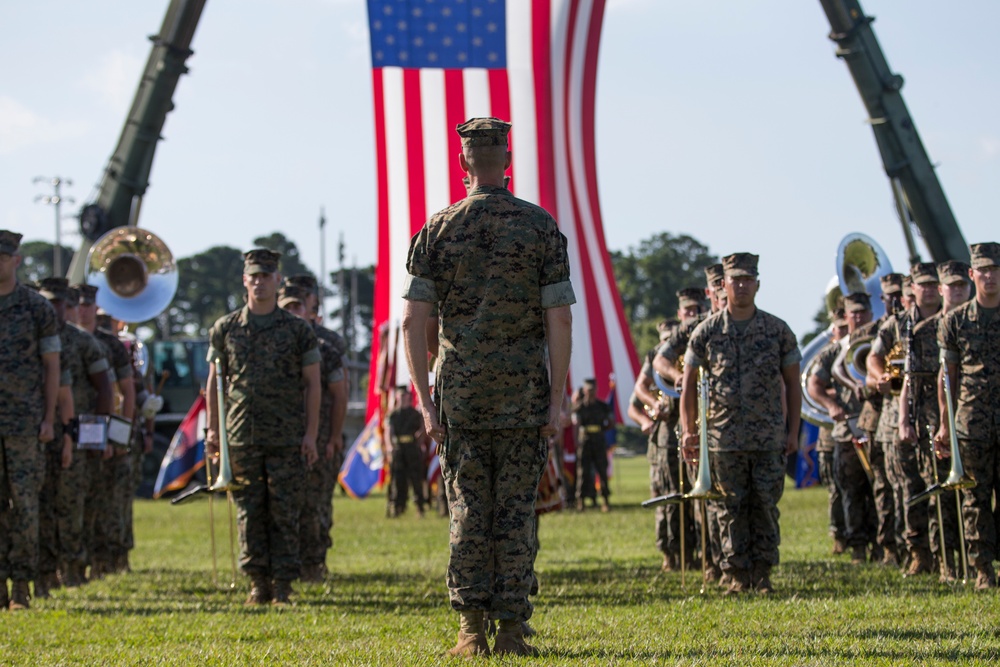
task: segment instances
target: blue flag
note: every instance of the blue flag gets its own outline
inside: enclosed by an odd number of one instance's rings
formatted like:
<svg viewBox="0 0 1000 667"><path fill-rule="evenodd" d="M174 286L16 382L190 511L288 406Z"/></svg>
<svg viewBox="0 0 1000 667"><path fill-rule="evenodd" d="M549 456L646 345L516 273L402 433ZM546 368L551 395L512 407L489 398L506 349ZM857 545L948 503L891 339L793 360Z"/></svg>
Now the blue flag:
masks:
<svg viewBox="0 0 1000 667"><path fill-rule="evenodd" d="M175 433L164 457L154 486L153 497L158 498L165 493L184 489L197 471L205 466L204 454L205 446L203 435L206 423L206 404L204 396L199 396L194 403Z"/></svg>
<svg viewBox="0 0 1000 667"><path fill-rule="evenodd" d="M796 488L805 488L819 484L818 459L817 447L819 435L819 427L803 420L800 434L795 475Z"/></svg>
<svg viewBox="0 0 1000 667"><path fill-rule="evenodd" d="M359 499L364 499L379 482L383 466L383 454L377 430L378 414L376 413L369 421L361 433L351 446L346 456L338 477L340 484L351 497Z"/></svg>

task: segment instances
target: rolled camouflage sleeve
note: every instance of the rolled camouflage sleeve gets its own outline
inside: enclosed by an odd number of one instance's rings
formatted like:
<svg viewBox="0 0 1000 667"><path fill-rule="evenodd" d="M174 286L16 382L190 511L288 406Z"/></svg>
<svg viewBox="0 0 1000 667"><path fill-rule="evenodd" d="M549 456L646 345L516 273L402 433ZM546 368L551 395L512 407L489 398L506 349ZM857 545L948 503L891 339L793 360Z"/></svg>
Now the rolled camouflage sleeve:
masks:
<svg viewBox="0 0 1000 667"><path fill-rule="evenodd" d="M303 326L299 327L298 344L299 348L298 350L302 360L301 364L303 368L310 365L320 363L321 355L319 348L319 341L313 329L301 322Z"/></svg>
<svg viewBox="0 0 1000 667"><path fill-rule="evenodd" d="M210 330L209 335L209 345L205 360L210 364L214 364L215 360L220 357L220 351L226 349L222 332L217 322Z"/></svg>
<svg viewBox="0 0 1000 667"><path fill-rule="evenodd" d="M707 344L707 330L703 321L692 333L688 343L687 350L685 354L685 365L694 368L698 368L704 366L708 355Z"/></svg>
<svg viewBox="0 0 1000 667"><path fill-rule="evenodd" d="M939 321L937 337L940 350L940 359L942 363L957 365L960 361L960 354L957 342L957 337L956 318L947 315Z"/></svg>
<svg viewBox="0 0 1000 667"><path fill-rule="evenodd" d="M801 353L794 335L790 328L786 324L782 329L779 351L781 355L781 368L784 369L797 364L802 360Z"/></svg>
<svg viewBox="0 0 1000 667"><path fill-rule="evenodd" d="M302 366L303 368L320 362L321 357L318 347L314 347L302 355Z"/></svg>
<svg viewBox="0 0 1000 667"><path fill-rule="evenodd" d="M402 297L407 300L437 303L439 299L428 246L428 234L426 226L411 239L406 265L407 273L404 283Z"/></svg>
<svg viewBox="0 0 1000 667"><path fill-rule="evenodd" d="M62 348L60 338L57 334L53 336L47 336L39 340L39 350L40 354L45 354L55 352L60 352Z"/></svg>
<svg viewBox="0 0 1000 667"><path fill-rule="evenodd" d="M832 379L831 369L833 360L835 359L835 355L831 354L831 350L835 351L840 349L833 345L829 345L821 350L813 367L812 375L829 384Z"/></svg>
<svg viewBox="0 0 1000 667"><path fill-rule="evenodd" d="M894 343L895 318L891 317L881 325L872 343L870 352L883 357L888 353Z"/></svg>
<svg viewBox="0 0 1000 667"><path fill-rule="evenodd" d="M547 309L575 304L576 299L570 278L570 272L567 249L567 242L565 237L558 229L553 219L547 234L545 253L540 280L541 294L541 305L543 309Z"/></svg>

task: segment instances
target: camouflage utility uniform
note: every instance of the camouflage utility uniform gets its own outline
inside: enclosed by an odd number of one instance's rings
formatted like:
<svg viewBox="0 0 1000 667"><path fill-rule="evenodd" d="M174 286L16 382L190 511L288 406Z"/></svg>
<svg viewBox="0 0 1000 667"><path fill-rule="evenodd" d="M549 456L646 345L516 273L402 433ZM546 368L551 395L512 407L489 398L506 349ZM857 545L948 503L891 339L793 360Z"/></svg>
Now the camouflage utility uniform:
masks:
<svg viewBox="0 0 1000 667"><path fill-rule="evenodd" d="M2 598L6 598L6 579L27 582L36 578L39 547L39 473L42 447L39 442L39 428L44 416L44 373L42 355L61 352L56 314L44 298L18 283L11 293L0 297L0 441L0 579L5 587Z"/></svg>
<svg viewBox="0 0 1000 667"><path fill-rule="evenodd" d="M898 562L897 535L901 536L904 528L902 508L898 507L893 482L896 478L890 469L886 453L891 446L892 434L888 432L889 442L883 440L879 428L884 399L881 393L866 391L867 395L862 402L857 426L868 438L868 456L873 475L872 490L875 512L875 543L883 548L883 563L890 564ZM887 317L883 317L864 325L850 335L848 344L852 345L860 340L874 337ZM899 506L903 502L900 495Z"/></svg>
<svg viewBox="0 0 1000 667"><path fill-rule="evenodd" d="M680 414L678 400L666 396L668 408L666 416L657 419L649 435L647 458L650 465L650 490L653 497L682 492L679 482L679 443L677 435L677 426ZM670 503L658 505L655 511L656 545L660 552L666 556L670 567L679 566L681 521L683 516L685 535L685 557L687 563L691 563L695 541L690 503ZM650 377L654 371L648 357L639 374ZM690 481L685 473L684 490L690 490Z"/></svg>
<svg viewBox="0 0 1000 667"><path fill-rule="evenodd" d="M269 314L256 316L245 307L219 319L210 330L209 363L221 358L225 390L225 419L234 481L241 487L233 493L238 509L241 569L252 577L288 581L296 579L300 574L299 523L305 466L299 452L306 425L302 369L321 360L315 333L307 322L279 308Z"/></svg>
<svg viewBox="0 0 1000 667"><path fill-rule="evenodd" d="M885 451L887 473L892 481L897 512L902 512L897 517L897 528L902 524L903 531L897 534L897 547L904 545L911 555L917 552L929 554L928 503L918 503L908 507L907 502L915 495L925 490L926 486L921 472L922 460L916 443L905 444L900 442L898 429L899 411L899 395L884 396L877 438L888 447ZM902 342L904 354L908 354L909 333L919 322L919 312L915 306L910 309L890 316L880 328L872 344L871 353L886 356L897 342ZM927 439L926 425L917 424L918 441Z"/></svg>
<svg viewBox="0 0 1000 667"><path fill-rule="evenodd" d="M838 544L846 545L846 537L847 531L843 508L842 493L834 471L835 461L836 443L832 435L832 428L827 426L820 426L816 448L818 463L818 470L820 482L828 490L828 503L829 533Z"/></svg>
<svg viewBox="0 0 1000 667"><path fill-rule="evenodd" d="M300 521L300 549L303 571L319 567L319 576L323 576L327 552L332 547L333 507L333 495L342 459L342 452L334 451L329 459L326 455L326 445L332 437L332 413L334 398L330 385L344 382L343 355L346 347L340 335L319 325L314 325L320 353L321 375L321 392L320 415L317 440L319 459L307 471L306 487L303 494L303 509Z"/></svg>
<svg viewBox="0 0 1000 667"><path fill-rule="evenodd" d="M82 574L82 570L93 555L86 550L91 544L91 540L85 529L85 503L90 484L90 458L87 451L78 449L74 451L70 468L58 471L58 484L56 504L58 537L60 546L60 567L64 573L72 572ZM91 334L70 323L65 323L60 332L65 353L61 357L65 362L71 378L74 410L76 417L85 414L95 414L98 402L98 390L91 377L109 372L109 364L103 347Z"/></svg>
<svg viewBox="0 0 1000 667"><path fill-rule="evenodd" d="M961 450L962 461L966 471L977 483L974 487L963 490L963 518L970 562L977 567L992 569L992 562L998 558L997 538L999 513L996 508L994 494L1000 493L1000 381L1000 312L985 309L975 299L944 315L937 332L943 361L958 366L958 377L950 379L956 387L955 430Z"/></svg>
<svg viewBox="0 0 1000 667"><path fill-rule="evenodd" d="M85 531L91 541L87 549L93 562L109 567L127 551L125 547L125 504L131 500L128 494L130 485L131 465L128 447L109 441L107 445L115 450L112 458L94 457L90 460L90 482L85 513ZM133 372L130 355L121 340L109 331L97 327L92 335L104 348L110 365L112 382L117 384L119 377L131 380ZM123 406L119 406L116 414L123 414Z"/></svg>
<svg viewBox="0 0 1000 667"><path fill-rule="evenodd" d="M549 421L550 388L545 353L544 309L574 304L565 240L552 217L541 208L518 199L502 186L478 185L466 198L433 216L411 242L404 298L439 304L439 360L435 384L447 435L440 448L442 472L451 511L450 557L447 578L452 608L461 611L488 611L491 619L522 622L531 616L529 597L534 557L534 499L548 453L547 441L538 430Z"/></svg>
<svg viewBox="0 0 1000 667"><path fill-rule="evenodd" d="M912 346L911 391L916 391L912 401L915 411L910 417L918 436L917 450L920 457L922 474L926 486L945 481L950 473L951 457L939 459L935 456L931 440L939 425L937 379L940 368L940 350L937 337L939 327L945 313L941 311L916 325L913 331ZM960 549L958 512L953 491L931 497L928 503L930 550L940 560L943 556L948 566L953 566L954 553ZM942 528L944 532L946 555L940 554L940 537L938 533ZM940 502L943 526L939 526L937 508Z"/></svg>
<svg viewBox="0 0 1000 667"><path fill-rule="evenodd" d="M724 495L718 506L722 540L722 570L733 578L744 580L748 574L766 574L779 560L780 532L778 502L783 494L786 430L782 401L783 387L782 370L799 362L801 357L794 335L784 321L758 308L751 319L737 323L726 309L710 316L692 332L684 363L692 368L705 367L710 382L708 420L712 470Z"/></svg>
<svg viewBox="0 0 1000 667"><path fill-rule="evenodd" d="M663 343L657 348L657 355L664 358L671 364L676 364L678 359L683 360L692 334L699 324L704 321L707 315L700 315L699 317L680 323ZM721 540L721 530L719 520L719 502L715 500L704 500L705 510L708 527L707 539L712 567L716 574L720 574L722 553ZM692 479L697 476L697 465L689 466L688 476ZM697 510L694 514L700 530L701 512Z"/></svg>
<svg viewBox="0 0 1000 667"><path fill-rule="evenodd" d="M849 427L848 420L835 422L830 436L835 444L833 455L833 473L841 500L841 516L844 523L845 532L841 537L862 556L870 541L875 543L875 515L872 489L853 441L854 435ZM853 390L840 383L833 375L833 365L842 348L840 341L833 341L823 348L818 355L814 367L814 375L835 390L837 402L845 411L849 420L856 419L861 411L861 403ZM831 510L831 524L834 515Z"/></svg>

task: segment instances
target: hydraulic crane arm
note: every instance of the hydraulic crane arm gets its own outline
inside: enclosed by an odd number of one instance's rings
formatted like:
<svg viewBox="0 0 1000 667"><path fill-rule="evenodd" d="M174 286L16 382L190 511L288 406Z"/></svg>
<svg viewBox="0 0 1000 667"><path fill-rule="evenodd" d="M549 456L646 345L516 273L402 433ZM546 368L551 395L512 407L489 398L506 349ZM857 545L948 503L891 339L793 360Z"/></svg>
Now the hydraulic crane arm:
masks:
<svg viewBox="0 0 1000 667"><path fill-rule="evenodd" d="M74 257L69 272L71 281L83 281L87 256L92 243L112 228L137 223L139 205L148 185L155 150L167 115L173 108L172 98L179 79L187 70L185 62L192 53L190 46L206 0L171 0L159 33L150 37L153 45L116 148L106 167L94 200L83 207L80 214L80 226L84 242Z"/></svg>
<svg viewBox="0 0 1000 667"><path fill-rule="evenodd" d="M969 250L901 94L904 79L891 71L871 26L874 19L865 15L858 0L819 0L833 29L829 37L839 46L835 54L846 63L868 113L885 171L893 185L894 196L902 195L902 208L906 208L922 235L935 262L951 259L969 261Z"/></svg>

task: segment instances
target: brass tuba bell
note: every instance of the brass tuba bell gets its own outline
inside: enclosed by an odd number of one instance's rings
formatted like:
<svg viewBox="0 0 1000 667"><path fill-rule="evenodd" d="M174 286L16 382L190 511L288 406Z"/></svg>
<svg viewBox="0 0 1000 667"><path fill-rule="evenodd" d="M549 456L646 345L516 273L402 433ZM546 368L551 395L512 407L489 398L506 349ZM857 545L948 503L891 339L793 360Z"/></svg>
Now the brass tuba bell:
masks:
<svg viewBox="0 0 1000 667"><path fill-rule="evenodd" d="M116 319L131 323L144 322L155 317L168 307L176 292L179 278L175 261L166 244L152 232L136 227L116 227L94 243L88 256L86 282L99 288L96 297L97 305Z"/></svg>

